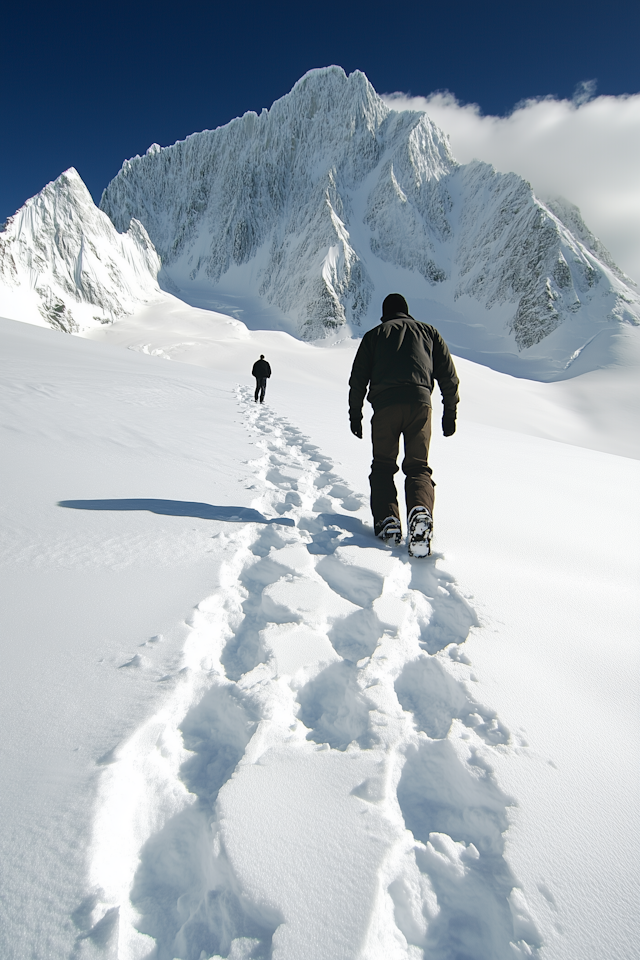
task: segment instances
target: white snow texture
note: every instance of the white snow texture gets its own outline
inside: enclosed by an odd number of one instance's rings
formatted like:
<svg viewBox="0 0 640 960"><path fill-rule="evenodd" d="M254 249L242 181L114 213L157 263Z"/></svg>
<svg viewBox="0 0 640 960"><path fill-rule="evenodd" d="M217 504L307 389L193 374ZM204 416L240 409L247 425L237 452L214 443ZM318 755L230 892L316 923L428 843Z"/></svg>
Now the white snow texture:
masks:
<svg viewBox="0 0 640 960"><path fill-rule="evenodd" d="M428 116L388 110L363 75L334 67L309 73L273 108L127 162L96 208L75 170L68 171L24 206L0 234L0 421L4 463L0 512L2 578L0 702L0 956L9 960L596 960L634 956L638 941L638 780L632 760L638 737L640 309L637 295L568 200L539 203L524 180L476 162L460 167ZM381 298L394 290L404 293L415 316L436 324L456 353L462 398L455 437L433 436L430 458L438 482L433 556L417 560L374 539L367 500L370 448L349 433L345 393L359 335L379 317ZM250 369L262 352L273 366L265 404L254 403Z"/></svg>
<svg viewBox="0 0 640 960"><path fill-rule="evenodd" d="M0 955L10 960L52 956L91 960L325 959L570 960L631 956L637 939L637 778L630 757L637 734L638 460L599 452L617 440L592 412L599 406L631 424L638 415L638 364L586 374L560 384L530 384L459 359L465 398L457 434L448 440L434 435L432 458L438 483L434 555L417 561L374 540L366 497L369 452L349 432L345 408L346 381L357 343L312 346L275 331L252 332L237 321L169 299L128 319L95 329L90 340L2 320L1 436L7 462L2 496L3 669L0 673L2 792L0 796ZM275 369L264 406L253 403L248 373L262 351ZM594 477L604 495L594 515Z"/></svg>

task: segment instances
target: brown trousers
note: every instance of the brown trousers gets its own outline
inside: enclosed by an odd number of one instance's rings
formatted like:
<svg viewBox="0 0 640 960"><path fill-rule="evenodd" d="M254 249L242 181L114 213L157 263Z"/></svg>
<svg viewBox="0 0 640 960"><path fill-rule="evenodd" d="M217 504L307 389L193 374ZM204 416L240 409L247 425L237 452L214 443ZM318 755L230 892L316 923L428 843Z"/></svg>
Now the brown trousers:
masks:
<svg viewBox="0 0 640 960"><path fill-rule="evenodd" d="M375 524L391 516L399 517L397 493L394 476L398 469L399 439L403 434L405 455L401 466L405 476L405 491L407 514L417 505L424 506L433 512L435 492L428 460L428 454L431 435L431 408L425 404L415 403L401 403L385 407L375 412L371 422L372 432L373 458L370 476L371 496L371 508Z"/></svg>

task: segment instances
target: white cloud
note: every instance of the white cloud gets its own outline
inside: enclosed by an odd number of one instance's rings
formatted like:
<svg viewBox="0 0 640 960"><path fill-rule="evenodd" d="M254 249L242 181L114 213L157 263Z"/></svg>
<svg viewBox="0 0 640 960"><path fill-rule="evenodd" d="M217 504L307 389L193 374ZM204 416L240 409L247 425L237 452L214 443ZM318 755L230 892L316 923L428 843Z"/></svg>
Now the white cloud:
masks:
<svg viewBox="0 0 640 960"><path fill-rule="evenodd" d="M424 110L449 136L454 156L463 164L475 158L491 163L501 172L515 172L530 181L537 196L562 195L580 207L585 222L608 248L618 265L635 280L640 282L640 95L592 97L595 81L587 81L579 85L574 100L558 100L550 97L522 102L508 117L483 116L478 105L461 105L451 93L436 93L426 97L411 97L398 93L382 97L394 109Z"/></svg>

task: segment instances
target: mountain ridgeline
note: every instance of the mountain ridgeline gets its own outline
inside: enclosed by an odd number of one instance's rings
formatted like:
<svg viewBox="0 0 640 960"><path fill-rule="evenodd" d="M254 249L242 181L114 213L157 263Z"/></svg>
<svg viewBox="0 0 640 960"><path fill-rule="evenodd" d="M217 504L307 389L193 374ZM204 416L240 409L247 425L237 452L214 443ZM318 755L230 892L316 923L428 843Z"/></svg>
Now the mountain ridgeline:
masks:
<svg viewBox="0 0 640 960"><path fill-rule="evenodd" d="M377 321L382 298L394 289L406 295L416 317L438 325L455 351L500 369L522 368L522 375L545 379L563 376L587 344L606 341L620 324L640 323L640 301L633 282L623 274L584 223L577 208L561 198L540 201L527 181L513 173L501 174L485 162L456 163L444 133L424 113L389 109L360 71L347 76L338 66L308 72L285 96L259 115L252 111L216 130L197 133L165 149L153 144L144 156L129 159L104 191L98 212L76 172L69 170L11 218L0 238L0 312L4 312L3 292L23 286L45 321L71 331L118 318L168 291L194 304L230 312L259 328L261 308L271 323L306 339L360 335Z"/></svg>
<svg viewBox="0 0 640 960"><path fill-rule="evenodd" d="M144 224L160 256L168 279L183 291L196 282L223 286L231 268L244 268L244 286L295 320L301 336L314 339L347 324L354 333L378 318L379 301L372 302L382 262L419 278L412 288L424 299L442 303L472 322L489 309L522 351L540 342L562 323L595 305L598 313L620 318L640 316L640 305L625 278L570 204L545 205L535 197L529 184L515 174L501 174L485 163L457 164L446 137L424 113L390 110L360 71L347 77L339 67L332 67L307 73L288 94L259 115L249 113L217 130L198 133L168 148L151 147L146 155L126 162L102 195L101 208L123 232L134 217ZM578 220L584 229L573 234Z"/></svg>

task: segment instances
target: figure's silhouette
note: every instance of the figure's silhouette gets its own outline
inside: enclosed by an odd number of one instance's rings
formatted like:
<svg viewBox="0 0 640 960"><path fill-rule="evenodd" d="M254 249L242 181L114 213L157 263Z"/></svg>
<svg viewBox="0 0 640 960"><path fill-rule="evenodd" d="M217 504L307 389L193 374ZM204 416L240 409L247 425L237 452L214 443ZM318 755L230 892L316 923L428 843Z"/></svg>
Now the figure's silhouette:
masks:
<svg viewBox="0 0 640 960"><path fill-rule="evenodd" d="M254 397L255 402L264 402L267 380L271 375L271 368L269 363L264 359L264 355L260 355L260 358L253 364L252 373L256 380L256 387Z"/></svg>
<svg viewBox="0 0 640 960"><path fill-rule="evenodd" d="M394 476L398 469L399 438L403 434L405 455L401 465L406 477L405 490L409 532L409 553L413 556L428 556L433 527L434 486L428 455L431 433L431 394L436 379L443 397L444 409L442 424L443 434L448 437L455 433L459 382L451 355L442 337L434 327L416 320L409 315L407 301L399 294L391 294L383 301L383 313L380 324L365 334L355 356L350 379L349 405L351 429L355 436L362 439L362 405L368 388L368 399L373 408L372 429L373 459L370 477L371 501L375 534L386 542L400 542L402 534Z"/></svg>

